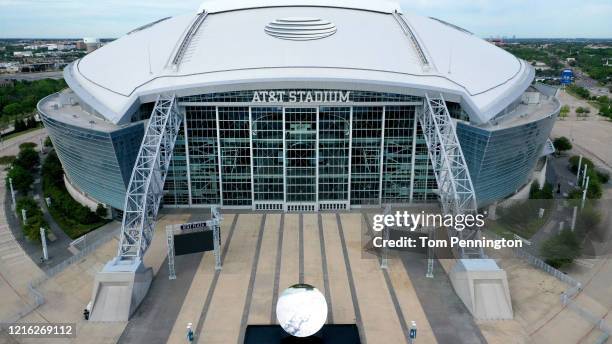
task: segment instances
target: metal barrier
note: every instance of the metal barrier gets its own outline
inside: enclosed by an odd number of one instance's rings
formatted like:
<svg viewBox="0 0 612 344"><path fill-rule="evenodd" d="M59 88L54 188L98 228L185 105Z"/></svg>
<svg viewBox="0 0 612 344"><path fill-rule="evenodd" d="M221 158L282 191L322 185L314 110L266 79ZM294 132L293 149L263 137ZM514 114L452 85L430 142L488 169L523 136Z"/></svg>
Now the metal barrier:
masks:
<svg viewBox="0 0 612 344"><path fill-rule="evenodd" d="M582 289L581 283L573 278L551 266L545 262L541 259L535 256L523 249L518 247L507 248L511 250L516 257L523 258L531 265L555 277L561 281L571 286L564 294L573 289L577 290L571 294L571 298ZM486 236L497 240L501 240L503 238L497 234L493 232L488 231Z"/></svg>
<svg viewBox="0 0 612 344"><path fill-rule="evenodd" d="M602 344L606 342L612 332L612 328L605 323L605 319L596 315L576 304L574 299L582 290L582 284L576 280L564 273L551 266L539 258L535 257L530 253L520 248L509 248L514 254L517 257L525 259L529 264L555 277L561 281L570 285L571 287L564 291L561 295L561 301L563 305L569 308L581 317L603 332L596 342L598 344ZM502 239L496 233L488 232L486 236Z"/></svg>

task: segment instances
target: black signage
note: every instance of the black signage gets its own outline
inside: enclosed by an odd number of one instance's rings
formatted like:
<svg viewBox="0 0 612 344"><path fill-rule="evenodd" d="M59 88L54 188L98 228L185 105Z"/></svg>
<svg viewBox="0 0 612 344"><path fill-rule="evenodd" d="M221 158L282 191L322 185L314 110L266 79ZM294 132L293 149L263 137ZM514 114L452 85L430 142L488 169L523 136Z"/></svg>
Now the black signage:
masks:
<svg viewBox="0 0 612 344"><path fill-rule="evenodd" d="M207 251L214 251L214 234L213 230L205 230L196 232L181 234L174 235L174 246L175 256Z"/></svg>
<svg viewBox="0 0 612 344"><path fill-rule="evenodd" d="M197 229L202 228L206 228L207 226L206 222L204 221L200 221L202 222L197 222L182 224L180 225L180 229L182 230Z"/></svg>

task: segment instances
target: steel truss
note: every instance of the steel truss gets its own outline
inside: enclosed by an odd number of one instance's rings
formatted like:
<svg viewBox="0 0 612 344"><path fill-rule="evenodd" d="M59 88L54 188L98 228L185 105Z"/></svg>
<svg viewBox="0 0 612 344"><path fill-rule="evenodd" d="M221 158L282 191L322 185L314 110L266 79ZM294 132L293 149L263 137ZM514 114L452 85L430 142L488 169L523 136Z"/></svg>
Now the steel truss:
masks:
<svg viewBox="0 0 612 344"><path fill-rule="evenodd" d="M167 175L175 144L183 118L179 111L174 95L158 97L147 126L146 130L132 173L126 196L123 216L121 238L118 253L118 257L127 259L142 258L150 244L154 233L155 222L163 194L164 181Z"/></svg>
<svg viewBox="0 0 612 344"><path fill-rule="evenodd" d="M434 98L425 94L423 111L418 112L418 119L424 135L428 150L428 154L432 163L438 187L438 191L443 213L452 215L465 214L476 214L477 206L474 190L465 159L456 134L455 126L447 108L443 95ZM483 248L460 248L461 258L478 257L484 257ZM460 231L450 230L449 235L457 235L462 239L469 239L480 236L479 230L466 230Z"/></svg>

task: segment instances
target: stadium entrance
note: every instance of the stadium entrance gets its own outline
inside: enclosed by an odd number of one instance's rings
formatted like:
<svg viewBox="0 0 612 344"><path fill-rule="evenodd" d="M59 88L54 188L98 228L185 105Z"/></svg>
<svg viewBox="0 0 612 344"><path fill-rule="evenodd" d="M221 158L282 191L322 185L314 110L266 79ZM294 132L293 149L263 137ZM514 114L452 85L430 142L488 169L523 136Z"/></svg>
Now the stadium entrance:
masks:
<svg viewBox="0 0 612 344"><path fill-rule="evenodd" d="M263 91L259 90L207 94L180 98L178 104L184 115L183 127L179 134L165 186L164 203L165 207L203 207L218 206L237 209L296 211L336 210L366 207L379 207L384 204L405 204L436 199L436 184L423 135L416 117L423 105L423 98L405 95L362 91L280 90Z"/></svg>

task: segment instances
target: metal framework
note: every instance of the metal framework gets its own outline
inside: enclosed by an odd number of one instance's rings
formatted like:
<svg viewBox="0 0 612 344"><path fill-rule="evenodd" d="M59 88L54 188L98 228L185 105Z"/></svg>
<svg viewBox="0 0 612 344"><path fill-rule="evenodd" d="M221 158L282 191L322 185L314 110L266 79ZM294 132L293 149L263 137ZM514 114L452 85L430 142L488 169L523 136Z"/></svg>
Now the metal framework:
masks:
<svg viewBox="0 0 612 344"><path fill-rule="evenodd" d="M163 188L172 156L177 136L179 132L183 117L179 111L174 95L170 96L159 96L153 110L135 163L127 190L124 208L121 237L118 253L118 257L130 259L142 257L150 244L153 237L155 222L163 194Z"/></svg>
<svg viewBox="0 0 612 344"><path fill-rule="evenodd" d="M172 60L171 64L174 68L178 68L181 63L184 56L194 36L195 36L208 14L207 12L202 12L196 18L185 35L179 46L173 59Z"/></svg>
<svg viewBox="0 0 612 344"><path fill-rule="evenodd" d="M425 66L429 66L430 64L426 56L413 31L408 23L404 18L402 14L394 11L393 15L396 20L400 26L404 33L409 39L411 43L416 51L421 62Z"/></svg>
<svg viewBox="0 0 612 344"><path fill-rule="evenodd" d="M423 132L428 149L428 153L432 163L438 187L439 196L444 214L475 214L477 210L477 205L474 190L465 159L456 134L455 127L442 94L435 98L425 94L423 110L417 116ZM461 257L477 256L482 258L483 254L482 249L473 249L461 248ZM470 237L479 236L479 232L475 230L455 231L463 240Z"/></svg>
<svg viewBox="0 0 612 344"><path fill-rule="evenodd" d="M166 236L168 256L168 264L169 270L168 274L170 280L176 280L175 261L174 236L182 231L182 226L187 225L205 225L205 230L212 230L213 232L215 268L218 271L222 269L222 265L220 247L221 240L220 239L220 226L223 219L217 207L211 207L211 220L180 225L175 224L166 226Z"/></svg>

